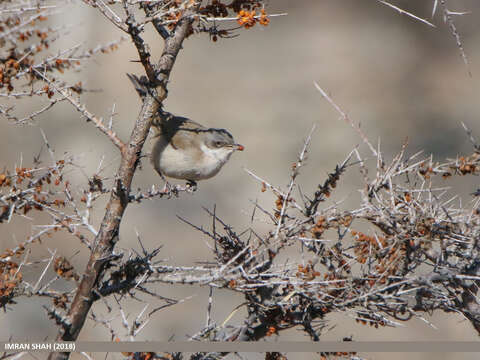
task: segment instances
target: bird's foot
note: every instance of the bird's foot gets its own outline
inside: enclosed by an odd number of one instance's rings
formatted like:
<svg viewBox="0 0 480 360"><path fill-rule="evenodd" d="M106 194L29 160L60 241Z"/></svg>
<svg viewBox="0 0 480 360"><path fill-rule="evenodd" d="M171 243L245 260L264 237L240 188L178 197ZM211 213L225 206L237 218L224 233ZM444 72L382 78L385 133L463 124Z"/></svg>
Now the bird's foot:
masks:
<svg viewBox="0 0 480 360"><path fill-rule="evenodd" d="M194 192L197 190L197 183L195 181L191 180L187 180L186 186L186 190L193 193Z"/></svg>
<svg viewBox="0 0 480 360"><path fill-rule="evenodd" d="M179 185L180 184L174 185L170 184L169 182L165 180L164 186L161 192L166 195L171 195L178 196L180 192L187 192L192 193L196 191L197 189L197 184L195 181L187 180L187 182L185 186Z"/></svg>

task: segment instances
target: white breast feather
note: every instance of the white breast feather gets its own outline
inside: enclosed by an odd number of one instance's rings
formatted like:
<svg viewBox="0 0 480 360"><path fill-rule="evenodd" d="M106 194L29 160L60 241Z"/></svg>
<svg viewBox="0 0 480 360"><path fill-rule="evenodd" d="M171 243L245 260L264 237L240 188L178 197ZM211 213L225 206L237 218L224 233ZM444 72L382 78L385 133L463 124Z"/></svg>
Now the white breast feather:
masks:
<svg viewBox="0 0 480 360"><path fill-rule="evenodd" d="M217 174L221 168L228 160L233 151L227 148L211 149L202 144L201 149L204 153L203 160L199 161L194 157L183 150L176 149L168 144L154 161L155 165L160 172L166 176L179 179L198 180L207 179ZM156 145L160 148L165 147L165 143Z"/></svg>

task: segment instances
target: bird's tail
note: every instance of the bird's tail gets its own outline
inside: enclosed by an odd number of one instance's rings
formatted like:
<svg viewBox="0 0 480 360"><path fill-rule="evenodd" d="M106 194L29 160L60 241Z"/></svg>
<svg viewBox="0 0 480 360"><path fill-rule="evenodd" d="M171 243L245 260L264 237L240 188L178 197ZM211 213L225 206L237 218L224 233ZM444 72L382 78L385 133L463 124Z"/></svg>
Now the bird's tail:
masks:
<svg viewBox="0 0 480 360"><path fill-rule="evenodd" d="M142 99L145 97L148 92L147 83L148 83L148 79L144 76L139 77L133 74L127 72L127 76L134 86L137 92Z"/></svg>
<svg viewBox="0 0 480 360"><path fill-rule="evenodd" d="M146 76L139 77L135 74L127 73L127 76L134 86L139 96L143 99L147 95L148 91L148 80ZM159 106L158 113L154 117L152 121L152 128L157 136L161 131L162 123L166 122L173 116L171 113L164 111L161 105Z"/></svg>

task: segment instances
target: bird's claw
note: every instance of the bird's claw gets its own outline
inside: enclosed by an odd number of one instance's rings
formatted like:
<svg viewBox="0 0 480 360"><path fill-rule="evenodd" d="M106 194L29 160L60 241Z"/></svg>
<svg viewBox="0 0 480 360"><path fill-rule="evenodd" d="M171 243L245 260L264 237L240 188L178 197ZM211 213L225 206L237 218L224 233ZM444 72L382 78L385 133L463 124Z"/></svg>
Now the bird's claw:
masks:
<svg viewBox="0 0 480 360"><path fill-rule="evenodd" d="M189 191L193 192L192 193L196 191L197 189L197 183L195 181L191 180L187 180L186 186L186 190Z"/></svg>
<svg viewBox="0 0 480 360"><path fill-rule="evenodd" d="M164 186L162 190L160 191L164 194L173 195L178 196L179 193L184 191L192 193L196 191L197 189L197 183L194 181L188 180L185 186L182 186L178 184L177 185L173 185L169 183L169 182L165 180Z"/></svg>

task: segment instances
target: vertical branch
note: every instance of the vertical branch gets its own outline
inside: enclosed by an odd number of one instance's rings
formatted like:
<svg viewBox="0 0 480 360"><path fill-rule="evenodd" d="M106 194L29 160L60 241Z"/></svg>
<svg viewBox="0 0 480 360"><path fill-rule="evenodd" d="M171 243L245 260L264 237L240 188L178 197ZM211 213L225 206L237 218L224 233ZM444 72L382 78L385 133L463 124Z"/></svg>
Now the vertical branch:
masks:
<svg viewBox="0 0 480 360"><path fill-rule="evenodd" d="M106 265L112 257L112 251L117 241L121 221L127 205L133 177L146 139L150 128L152 118L157 112L161 103L167 96L166 85L177 56L188 33L193 19L189 11L178 23L174 33L166 40L164 50L158 63L155 67L158 78L144 99L141 110L137 118L128 143L122 155L121 162L115 178L116 183L112 191L100 229L94 243L94 247L75 296L67 315L67 319L58 335L56 340L67 341L72 341L76 340L83 326L92 305L96 298L95 287L102 275ZM70 353L50 353L49 360L68 359Z"/></svg>

